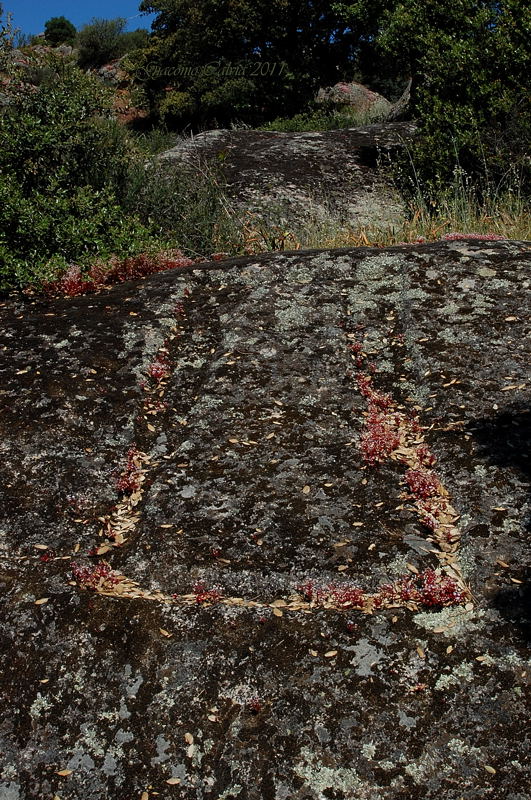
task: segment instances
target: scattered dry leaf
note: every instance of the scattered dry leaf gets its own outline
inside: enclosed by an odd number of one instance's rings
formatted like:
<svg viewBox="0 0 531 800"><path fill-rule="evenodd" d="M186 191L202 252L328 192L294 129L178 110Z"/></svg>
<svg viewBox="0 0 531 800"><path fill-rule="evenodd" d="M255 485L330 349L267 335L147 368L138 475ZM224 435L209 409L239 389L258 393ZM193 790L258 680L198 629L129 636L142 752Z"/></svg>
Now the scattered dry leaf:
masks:
<svg viewBox="0 0 531 800"><path fill-rule="evenodd" d="M34 605L42 605L48 602L49 600L49 598L48 597L44 597L35 601Z"/></svg>
<svg viewBox="0 0 531 800"><path fill-rule="evenodd" d="M325 658L332 658L336 656L338 652L337 650L329 650L331 651L327 651L324 655Z"/></svg>
<svg viewBox="0 0 531 800"><path fill-rule="evenodd" d="M73 772L73 770L69 769L61 769L63 770L56 771L55 774L60 775L58 776L65 777L71 775Z"/></svg>

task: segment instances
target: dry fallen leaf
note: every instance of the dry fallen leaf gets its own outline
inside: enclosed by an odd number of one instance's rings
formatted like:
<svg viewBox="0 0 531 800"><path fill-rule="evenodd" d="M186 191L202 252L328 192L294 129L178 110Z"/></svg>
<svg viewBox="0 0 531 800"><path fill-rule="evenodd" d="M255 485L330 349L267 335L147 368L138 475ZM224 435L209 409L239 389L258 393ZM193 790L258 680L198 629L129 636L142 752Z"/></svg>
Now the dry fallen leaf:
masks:
<svg viewBox="0 0 531 800"><path fill-rule="evenodd" d="M326 652L324 655L325 658L332 658L336 656L338 652L337 650L333 650Z"/></svg>
<svg viewBox="0 0 531 800"><path fill-rule="evenodd" d="M305 485L302 490L303 493L305 494L309 494L311 490L311 488L309 485Z"/></svg>
<svg viewBox="0 0 531 800"><path fill-rule="evenodd" d="M311 656L316 657L318 656L318 651L311 649L308 651Z"/></svg>
<svg viewBox="0 0 531 800"><path fill-rule="evenodd" d="M73 770L67 769L61 769L63 770L56 771L55 774L60 775L58 776L65 777L71 775L73 772Z"/></svg>
<svg viewBox="0 0 531 800"><path fill-rule="evenodd" d="M182 781L178 778L171 778L166 780L166 784L171 785L179 785L181 782Z"/></svg>
<svg viewBox="0 0 531 800"><path fill-rule="evenodd" d="M194 742L194 738L192 734L188 732L184 736L185 741L189 744L193 744Z"/></svg>
<svg viewBox="0 0 531 800"><path fill-rule="evenodd" d="M418 646L417 646L416 650L418 654L421 659L425 659L426 655L425 656L425 652L422 647Z"/></svg>
<svg viewBox="0 0 531 800"><path fill-rule="evenodd" d="M496 774L496 769L489 765L484 765L484 769L490 774Z"/></svg>
<svg viewBox="0 0 531 800"><path fill-rule="evenodd" d="M49 598L48 597L44 597L35 601L34 605L42 605L48 602L49 600Z"/></svg>
<svg viewBox="0 0 531 800"><path fill-rule="evenodd" d="M273 615L278 617L282 617L283 616L283 612L278 608L273 608Z"/></svg>
<svg viewBox="0 0 531 800"><path fill-rule="evenodd" d="M173 635L173 634L164 629L160 628L159 631L161 635L167 638L171 638Z"/></svg>
<svg viewBox="0 0 531 800"><path fill-rule="evenodd" d="M419 572L418 568L414 565L410 563L406 563L406 566L409 570L410 571L415 574L419 574Z"/></svg>
<svg viewBox="0 0 531 800"><path fill-rule="evenodd" d="M147 791L144 791L141 796L140 800L149 800L149 795Z"/></svg>

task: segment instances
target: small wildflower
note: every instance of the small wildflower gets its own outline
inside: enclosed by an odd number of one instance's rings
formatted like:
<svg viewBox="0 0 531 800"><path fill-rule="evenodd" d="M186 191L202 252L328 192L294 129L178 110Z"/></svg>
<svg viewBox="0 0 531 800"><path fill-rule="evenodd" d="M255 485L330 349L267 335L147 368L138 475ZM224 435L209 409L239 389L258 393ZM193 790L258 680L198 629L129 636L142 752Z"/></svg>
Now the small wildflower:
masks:
<svg viewBox="0 0 531 800"><path fill-rule="evenodd" d="M122 577L115 572L108 563L102 562L96 565L84 566L72 561L71 566L73 576L79 585L87 589L96 590L108 586L114 586L122 580Z"/></svg>
<svg viewBox="0 0 531 800"><path fill-rule="evenodd" d="M436 495L440 490L440 483L436 475L432 472L420 470L415 470L411 469L406 472L405 479L414 496L423 499Z"/></svg>
<svg viewBox="0 0 531 800"><path fill-rule="evenodd" d="M197 582L193 587L193 591L195 595L196 601L199 604L210 603L214 603L218 602L222 599L223 595L219 587L214 587L211 589L207 589L201 582Z"/></svg>

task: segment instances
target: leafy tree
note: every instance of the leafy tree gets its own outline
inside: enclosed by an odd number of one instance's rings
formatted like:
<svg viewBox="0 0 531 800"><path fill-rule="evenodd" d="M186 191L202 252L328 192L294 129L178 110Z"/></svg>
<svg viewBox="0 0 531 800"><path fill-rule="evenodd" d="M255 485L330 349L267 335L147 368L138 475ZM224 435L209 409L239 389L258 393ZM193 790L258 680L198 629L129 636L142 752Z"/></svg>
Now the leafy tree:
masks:
<svg viewBox="0 0 531 800"><path fill-rule="evenodd" d="M78 60L81 67L86 68L100 67L109 62L122 56L125 52L123 39L126 22L126 18L117 18L109 20L97 18L93 18L90 23L82 27L78 35L79 51Z"/></svg>
<svg viewBox="0 0 531 800"><path fill-rule="evenodd" d="M49 44L56 46L62 44L73 45L76 37L76 28L70 21L63 16L50 18L46 23L44 31L46 40Z"/></svg>
<svg viewBox="0 0 531 800"><path fill-rule="evenodd" d="M148 37L149 35L147 30L143 28L139 28L132 31L126 31L121 36L121 47L123 54L128 53L141 48L147 46L148 42Z"/></svg>
<svg viewBox="0 0 531 800"><path fill-rule="evenodd" d="M200 0L192 4L186 0L143 0L140 10L158 14L152 25L153 34L149 46L136 60L136 74L144 83L154 105L167 121L205 123L216 121L222 125L233 119L256 123L275 116L286 107L295 112L303 108L319 86L333 83L350 72L358 34L347 29L332 8L333 3L328 0Z"/></svg>
<svg viewBox="0 0 531 800"><path fill-rule="evenodd" d="M531 7L523 0L461 0L451 3L441 0L375 0L359 0L355 2L338 2L333 5L345 24L359 25L359 18L377 13L378 29L370 48L376 64L381 59L393 62L397 71L413 77L412 114L419 120L420 134L414 153L418 173L432 185L435 195L448 183L456 166L485 181L499 182L512 164L523 170L530 169L524 150L531 131L531 119L528 100L531 65L529 42L531 35Z"/></svg>

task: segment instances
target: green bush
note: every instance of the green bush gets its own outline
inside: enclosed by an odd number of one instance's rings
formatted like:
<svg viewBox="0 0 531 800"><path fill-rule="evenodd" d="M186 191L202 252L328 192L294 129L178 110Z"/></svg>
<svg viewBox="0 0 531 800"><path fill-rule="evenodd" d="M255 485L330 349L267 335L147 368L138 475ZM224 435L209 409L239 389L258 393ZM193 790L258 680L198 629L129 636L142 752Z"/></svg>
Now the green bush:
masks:
<svg viewBox="0 0 531 800"><path fill-rule="evenodd" d="M154 161L147 167L141 163L131 170L128 186L128 195L124 202L125 208L171 247L177 247L189 256L207 255L220 250L238 251L241 246L241 234L237 216L225 196L225 183L220 162L191 167L181 163L165 159L161 161Z"/></svg>
<svg viewBox="0 0 531 800"><path fill-rule="evenodd" d="M367 113L360 114L336 111L332 112L321 109L311 110L298 114L290 118L279 117L260 127L261 130L288 132L320 131L335 130L363 126L372 121Z"/></svg>
<svg viewBox="0 0 531 800"><path fill-rule="evenodd" d="M76 27L68 20L63 16L50 18L46 23L44 31L46 42L53 46L64 44L73 45L76 38Z"/></svg>
<svg viewBox="0 0 531 800"><path fill-rule="evenodd" d="M90 23L82 27L78 34L78 44L79 48L78 59L79 65L83 68L96 68L122 56L125 52L123 36L126 22L126 18L117 18L109 20L93 18Z"/></svg>
<svg viewBox="0 0 531 800"><path fill-rule="evenodd" d="M23 83L26 73L22 72L8 85L9 101L0 114L0 287L4 289L29 283L38 283L49 276L51 261L56 265L74 260L84 262L94 256L113 253L128 254L137 251L150 240L150 232L133 216L124 215L122 204L133 159L133 152L126 134L110 116L110 96L97 80L83 73L74 65L52 60L48 61L42 82L38 85Z"/></svg>

